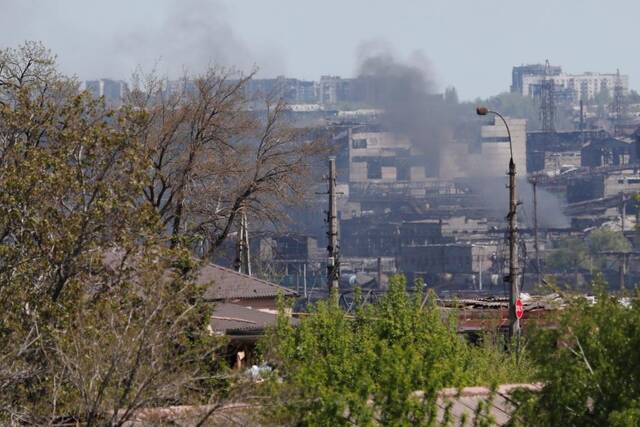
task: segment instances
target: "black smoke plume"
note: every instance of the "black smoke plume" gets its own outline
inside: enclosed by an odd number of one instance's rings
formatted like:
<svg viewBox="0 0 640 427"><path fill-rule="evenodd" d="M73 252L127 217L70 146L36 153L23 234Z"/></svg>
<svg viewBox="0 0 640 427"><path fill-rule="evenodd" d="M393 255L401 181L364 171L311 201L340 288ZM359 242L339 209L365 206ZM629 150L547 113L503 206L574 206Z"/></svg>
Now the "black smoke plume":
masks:
<svg viewBox="0 0 640 427"><path fill-rule="evenodd" d="M449 139L451 121L449 116L447 103L442 95L436 93L436 87L428 61L422 54L416 53L407 61L397 60L390 50L384 48L376 50L366 46L361 51L358 74L365 81L367 102L384 111L382 118L383 125L387 130L408 137L414 146L428 155L427 174L434 176L438 176L438 162L442 144Z"/></svg>

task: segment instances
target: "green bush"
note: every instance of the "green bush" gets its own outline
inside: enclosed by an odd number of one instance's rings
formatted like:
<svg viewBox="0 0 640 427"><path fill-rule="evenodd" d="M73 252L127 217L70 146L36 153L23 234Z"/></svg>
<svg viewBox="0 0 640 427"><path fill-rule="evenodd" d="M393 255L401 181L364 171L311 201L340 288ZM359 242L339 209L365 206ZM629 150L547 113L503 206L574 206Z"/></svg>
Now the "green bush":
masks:
<svg viewBox="0 0 640 427"><path fill-rule="evenodd" d="M419 291L410 294L406 289L404 276L396 276L391 279L389 292L376 304L357 307L354 315L350 316L336 306L321 301L295 329L283 318L262 343L265 359L277 366L276 374L270 390L275 402L269 414L273 421L306 425L367 425L372 423L406 425L428 425L434 423L437 415L434 396L443 388L476 385L492 386L500 382L523 381L532 378L533 370L526 359L516 363L515 357L503 352L488 339L479 347L469 344L457 332L456 315L446 316L436 304L434 294L424 295ZM424 398L416 398L416 391L424 392Z"/></svg>

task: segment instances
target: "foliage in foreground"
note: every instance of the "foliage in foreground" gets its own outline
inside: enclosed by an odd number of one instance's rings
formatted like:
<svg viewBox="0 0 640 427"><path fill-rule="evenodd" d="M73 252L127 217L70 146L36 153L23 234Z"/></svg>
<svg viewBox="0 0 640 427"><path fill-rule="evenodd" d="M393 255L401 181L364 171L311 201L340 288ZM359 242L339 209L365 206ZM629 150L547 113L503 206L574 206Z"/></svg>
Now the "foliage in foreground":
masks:
<svg viewBox="0 0 640 427"><path fill-rule="evenodd" d="M87 425L122 425L138 408L195 399L206 400L214 393L216 382L209 380L219 367L211 352L220 344L208 334L209 308L201 302L203 289L192 285L190 273L196 265L177 262L189 258L185 251L162 244L162 228L155 210L140 201L149 161L143 146L137 140L139 129L133 124L145 114L124 108L116 112L78 90L76 82L57 73L53 56L39 43L28 43L18 49L0 50L0 247L0 424L48 425L65 418Z"/></svg>
<svg viewBox="0 0 640 427"><path fill-rule="evenodd" d="M0 49L0 424L49 425L62 420L88 425L125 425L139 408L224 401L230 388L227 373L217 351L224 342L209 333L210 307L202 301L203 287L194 285L193 274L198 265L189 249L209 247L199 253L206 256L222 245L234 228L240 211L257 222L259 211L273 215L299 194L317 146L283 124L284 104L279 102L262 115L250 112L243 85L251 78L234 79L235 74L213 69L200 76L185 77L185 87L169 97L152 77L137 86L121 108L114 109L80 90L76 81L58 73L53 55L39 43L28 42L16 49Z"/></svg>
<svg viewBox="0 0 640 427"><path fill-rule="evenodd" d="M597 290L596 303L592 305L585 299L576 300L560 318L558 329L540 331L530 339L536 343L532 354L540 369L541 380L545 385L540 395L522 394L519 399L524 403L519 409L517 419L526 420L526 425L548 426L553 425L581 426L588 425L635 426L640 424L640 334L640 305L635 297L629 306L624 306L618 296L606 294L606 284L599 278L594 285Z"/></svg>
<svg viewBox="0 0 640 427"><path fill-rule="evenodd" d="M294 330L282 316L277 327L264 341L265 357L276 365L279 379L272 384L277 406L270 415L279 422L307 425L367 425L372 423L404 425L433 425L436 421L435 395L443 388L476 385L492 386L501 383L530 380L534 372L523 358L518 365L514 358L490 344L477 347L467 343L457 332L455 320L443 318L432 295L424 296L419 290L413 294L406 291L404 277L396 276L391 281L389 292L379 303L358 307L352 317L333 305L322 302ZM425 399L417 398L414 393L419 390L424 392Z"/></svg>

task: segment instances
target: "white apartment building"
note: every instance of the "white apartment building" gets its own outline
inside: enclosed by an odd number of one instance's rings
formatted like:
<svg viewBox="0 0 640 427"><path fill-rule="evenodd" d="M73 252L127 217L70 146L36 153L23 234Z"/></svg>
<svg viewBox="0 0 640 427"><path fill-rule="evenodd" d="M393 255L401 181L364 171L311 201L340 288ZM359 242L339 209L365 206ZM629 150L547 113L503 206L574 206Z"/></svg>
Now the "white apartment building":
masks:
<svg viewBox="0 0 640 427"><path fill-rule="evenodd" d="M604 89L609 91L610 96L613 96L615 86L619 83L625 95L629 92L629 79L627 75L612 73L599 73L587 72L582 74L559 74L548 78L553 79L555 87L574 92L572 97L575 102L582 100L586 101L594 98L598 93ZM524 75L522 78L522 96L534 96L541 83L544 78L542 75Z"/></svg>
<svg viewBox="0 0 640 427"><path fill-rule="evenodd" d="M128 91L128 87L126 82L118 80L106 79L99 79L101 80L87 81L85 83L85 88L96 98L104 97L107 104L119 106L125 97Z"/></svg>

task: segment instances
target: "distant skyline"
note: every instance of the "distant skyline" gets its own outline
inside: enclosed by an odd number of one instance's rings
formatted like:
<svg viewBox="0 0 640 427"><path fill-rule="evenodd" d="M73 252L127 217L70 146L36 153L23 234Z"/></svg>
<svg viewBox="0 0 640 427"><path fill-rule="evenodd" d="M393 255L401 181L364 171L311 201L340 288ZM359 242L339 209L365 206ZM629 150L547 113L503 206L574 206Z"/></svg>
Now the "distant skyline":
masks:
<svg viewBox="0 0 640 427"><path fill-rule="evenodd" d="M15 47L25 40L40 40L57 54L62 71L82 79L109 78L127 79L137 65L148 71L154 67L161 73L176 77L184 69L197 73L211 63L238 67L246 71L257 65L263 78L282 75L314 81L327 74L349 77L356 75L360 47L364 44L386 45L401 60L419 52L428 58L432 75L439 89L455 85L461 99L468 100L508 91L513 65L549 61L567 72L613 72L617 69L630 76L630 88L637 88L640 81L640 63L632 30L640 13L640 2L616 0L608 1L583 0L577 1L450 0L434 1L326 0L319 2L300 0L143 0L129 1L57 0L0 0L0 47Z"/></svg>

